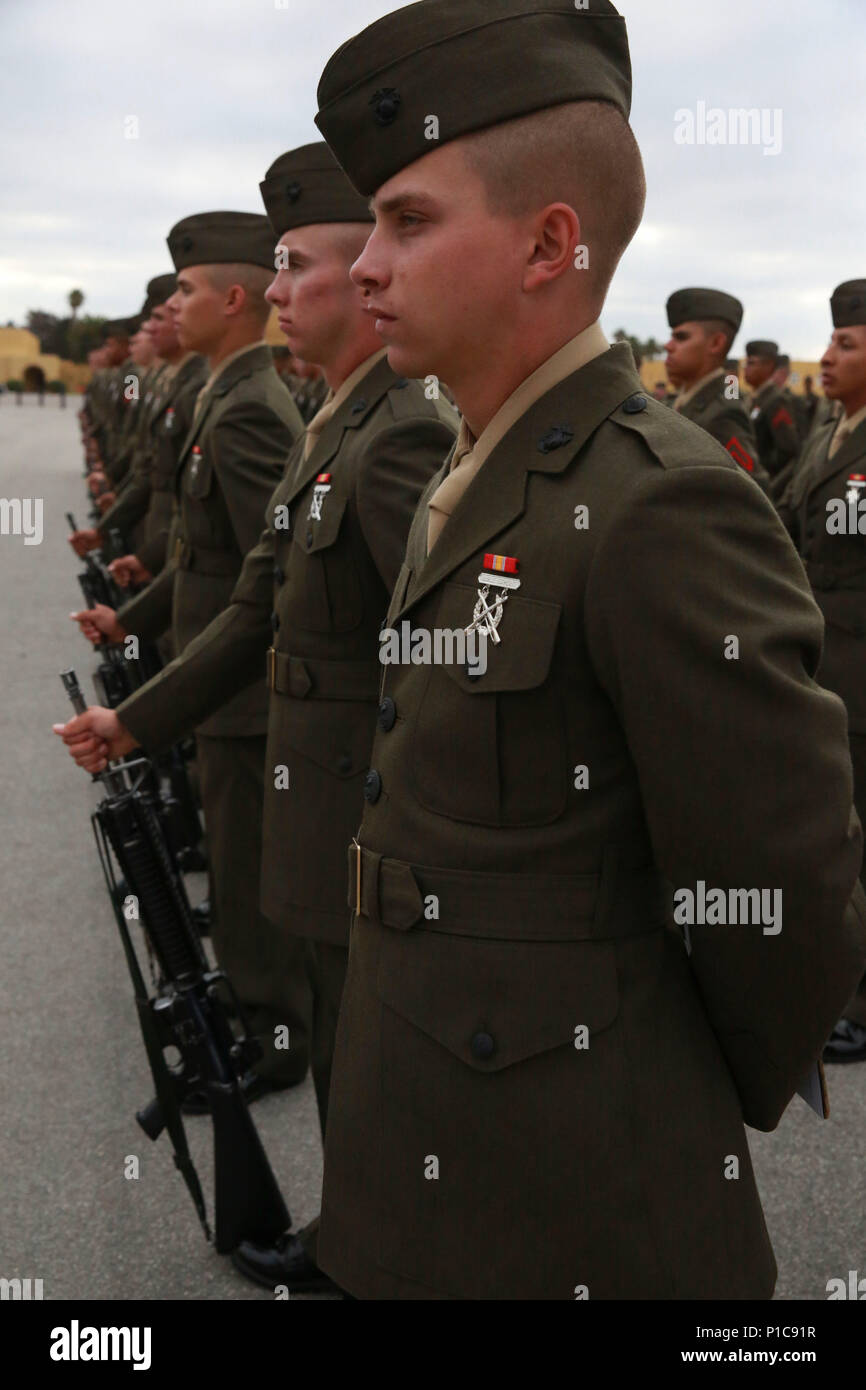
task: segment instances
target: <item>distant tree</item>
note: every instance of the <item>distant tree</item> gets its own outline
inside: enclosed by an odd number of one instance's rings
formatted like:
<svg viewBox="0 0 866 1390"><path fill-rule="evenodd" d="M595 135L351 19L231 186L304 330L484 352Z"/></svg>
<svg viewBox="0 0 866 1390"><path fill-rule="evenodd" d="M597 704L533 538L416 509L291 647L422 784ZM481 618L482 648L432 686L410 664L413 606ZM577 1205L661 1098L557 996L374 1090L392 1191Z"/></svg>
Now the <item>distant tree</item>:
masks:
<svg viewBox="0 0 866 1390"><path fill-rule="evenodd" d="M636 367L639 369L642 363L644 350L641 341L634 336L629 334L622 328L615 330L613 337L615 342L627 342L631 346Z"/></svg>
<svg viewBox="0 0 866 1390"><path fill-rule="evenodd" d="M92 316L88 315L76 320L67 320L66 345L66 355L69 360L79 363L86 362L88 352L100 345L105 316Z"/></svg>
<svg viewBox="0 0 866 1390"><path fill-rule="evenodd" d="M77 311L83 303L85 298L83 292L79 289L73 289L68 296L68 302L72 310L72 318L74 322L77 317Z"/></svg>
<svg viewBox="0 0 866 1390"><path fill-rule="evenodd" d="M663 346L657 342L654 337L649 337L643 345L644 356L650 360L658 358L663 354L665 350Z"/></svg>
<svg viewBox="0 0 866 1390"><path fill-rule="evenodd" d="M26 326L28 330L36 335L39 341L41 352L45 354L54 354L65 357L66 342L65 321L46 311L37 310L28 312L26 320Z"/></svg>

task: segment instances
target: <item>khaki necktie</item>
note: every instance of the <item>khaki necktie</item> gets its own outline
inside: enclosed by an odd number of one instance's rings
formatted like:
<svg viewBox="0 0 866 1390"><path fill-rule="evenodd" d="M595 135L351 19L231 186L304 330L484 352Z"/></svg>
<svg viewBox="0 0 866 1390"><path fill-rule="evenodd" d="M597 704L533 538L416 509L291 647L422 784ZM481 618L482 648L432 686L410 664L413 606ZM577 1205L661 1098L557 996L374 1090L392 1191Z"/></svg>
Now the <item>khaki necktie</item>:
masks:
<svg viewBox="0 0 866 1390"><path fill-rule="evenodd" d="M205 386L200 389L197 395L194 408L193 421L193 428L196 425L210 393L209 388Z"/></svg>
<svg viewBox="0 0 866 1390"><path fill-rule="evenodd" d="M304 445L304 461L308 459L314 448L322 431L334 413L334 393L330 391L324 403L309 423L307 427Z"/></svg>
<svg viewBox="0 0 866 1390"><path fill-rule="evenodd" d="M455 452L450 470L430 499L428 513L427 554L431 552L442 531L480 468L482 462L474 456L472 445L468 444L462 449Z"/></svg>
<svg viewBox="0 0 866 1390"><path fill-rule="evenodd" d="M837 429L831 441L828 453L828 458L833 458L839 451L849 436L850 432L845 424L841 424Z"/></svg>

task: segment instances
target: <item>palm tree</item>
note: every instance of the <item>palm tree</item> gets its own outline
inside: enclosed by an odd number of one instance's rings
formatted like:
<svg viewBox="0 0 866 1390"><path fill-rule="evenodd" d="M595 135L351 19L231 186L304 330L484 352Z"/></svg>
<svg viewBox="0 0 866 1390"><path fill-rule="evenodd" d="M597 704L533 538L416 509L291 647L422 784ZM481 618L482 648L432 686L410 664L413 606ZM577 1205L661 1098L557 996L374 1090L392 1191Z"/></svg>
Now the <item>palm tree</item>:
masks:
<svg viewBox="0 0 866 1390"><path fill-rule="evenodd" d="M68 294L68 302L72 310L72 317L74 322L77 315L77 311L83 303L85 298L84 294L79 289L75 289Z"/></svg>

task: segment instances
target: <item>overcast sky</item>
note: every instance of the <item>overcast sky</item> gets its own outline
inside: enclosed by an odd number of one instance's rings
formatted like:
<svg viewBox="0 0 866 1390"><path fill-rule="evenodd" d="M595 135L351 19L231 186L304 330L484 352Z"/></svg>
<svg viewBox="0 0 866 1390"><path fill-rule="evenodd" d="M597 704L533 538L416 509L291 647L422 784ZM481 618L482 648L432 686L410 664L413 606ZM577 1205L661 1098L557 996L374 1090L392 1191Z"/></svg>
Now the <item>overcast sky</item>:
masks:
<svg viewBox="0 0 866 1390"><path fill-rule="evenodd" d="M313 123L318 76L336 46L395 6L378 0L150 0L131 6L108 0L0 0L3 137L0 141L0 323L22 322L31 307L65 315L68 290L79 286L87 296L84 311L113 316L137 311L148 277L171 269L164 239L173 222L195 211L223 208L262 211L257 183L279 152L320 137ZM725 288L745 301L746 317L735 351L750 337L775 337L792 356L813 360L825 347L829 329L828 295L840 281L866 275L863 61L866 50L866 2L856 0L620 0L629 28L634 74L633 126L645 157L649 192L644 224L619 269L602 322L609 334L620 325L641 336L666 337L665 301L673 289L691 284ZM766 156L759 145L679 144L675 139L677 111L698 112L699 102L711 109L754 108L781 113L781 153ZM138 139L124 138L125 121L138 120Z"/></svg>

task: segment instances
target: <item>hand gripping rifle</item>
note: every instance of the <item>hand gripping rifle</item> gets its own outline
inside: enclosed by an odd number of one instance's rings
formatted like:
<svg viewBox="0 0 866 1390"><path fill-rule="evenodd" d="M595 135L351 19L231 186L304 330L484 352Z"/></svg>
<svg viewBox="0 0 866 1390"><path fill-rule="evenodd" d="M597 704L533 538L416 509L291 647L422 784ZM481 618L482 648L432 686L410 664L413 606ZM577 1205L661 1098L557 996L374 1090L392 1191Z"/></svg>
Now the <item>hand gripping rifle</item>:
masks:
<svg viewBox="0 0 866 1390"><path fill-rule="evenodd" d="M91 816L98 850L134 989L140 1027L155 1085L156 1097L135 1116L144 1131L154 1142L165 1128L170 1135L175 1160L190 1193L207 1238L211 1239L202 1189L189 1153L180 1107L187 1094L205 1088L212 1112L214 1143L215 1248L221 1253L231 1252L244 1238L268 1244L290 1226L289 1214L244 1099L241 1077L261 1049L248 1033L241 1010L224 974L210 967L194 925L182 878L174 867L150 799L131 780L134 762L108 768L97 776L107 794ZM158 972L152 995L148 991L124 909L134 895L148 948ZM61 679L77 714L87 710L74 670L61 672ZM241 1024L241 1037L233 1033L222 998L227 991ZM170 1048L179 1055L179 1063L171 1065L164 1054ZM124 882L115 875L115 861Z"/></svg>
<svg viewBox="0 0 866 1390"><path fill-rule="evenodd" d="M117 610L122 601L119 595L117 587L105 568L95 560L91 554L85 554L84 558L85 570L77 576L83 597L88 608L92 608L100 603ZM78 529L72 512L66 512L66 519L73 533Z"/></svg>
<svg viewBox="0 0 866 1390"><path fill-rule="evenodd" d="M176 864L185 871L201 870L207 865L200 847L202 831L183 747L176 745L166 753L152 758L153 772L159 792L159 815ZM95 648L100 660L93 677L100 703L114 710L162 668L156 647L143 643L138 659L127 658L119 646L102 638ZM98 601L117 608L116 587L108 574L89 554L84 557L86 568L78 577L86 607L93 608ZM77 529L74 516L68 512L67 520L73 532Z"/></svg>

